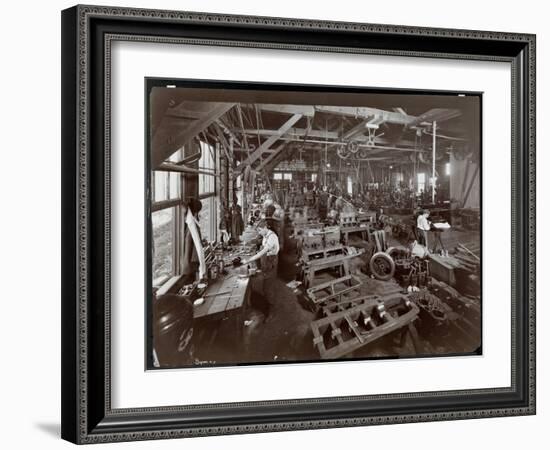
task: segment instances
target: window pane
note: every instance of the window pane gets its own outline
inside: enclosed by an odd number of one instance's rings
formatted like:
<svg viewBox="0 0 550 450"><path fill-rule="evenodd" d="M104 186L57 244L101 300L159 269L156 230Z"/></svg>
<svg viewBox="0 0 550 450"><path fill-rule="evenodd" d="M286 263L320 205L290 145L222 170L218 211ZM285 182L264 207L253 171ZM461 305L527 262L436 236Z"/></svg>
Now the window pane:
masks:
<svg viewBox="0 0 550 450"><path fill-rule="evenodd" d="M174 218L176 208L168 208L152 213L152 220L153 244L153 284L156 285L155 280L159 281L163 277L172 275L173 271L173 260Z"/></svg>
<svg viewBox="0 0 550 450"><path fill-rule="evenodd" d="M282 180L283 178L283 174L281 173L274 173L273 179L276 180Z"/></svg>
<svg viewBox="0 0 550 450"><path fill-rule="evenodd" d="M169 173L170 187L170 199L175 199L180 197L180 189L181 177L179 173Z"/></svg>
<svg viewBox="0 0 550 450"><path fill-rule="evenodd" d="M217 221L216 202L216 198L213 196L201 200L202 204L202 208L199 214L199 222L201 233L202 238L210 242L216 241L217 237Z"/></svg>
<svg viewBox="0 0 550 450"><path fill-rule="evenodd" d="M214 149L213 147L205 143L201 142L200 144L202 153L199 162L199 169L214 173L215 166ZM215 177L205 174L199 174L199 195L215 192Z"/></svg>
<svg viewBox="0 0 550 450"><path fill-rule="evenodd" d="M157 202L165 200L169 198L168 172L154 171L155 189L155 196L154 201Z"/></svg>

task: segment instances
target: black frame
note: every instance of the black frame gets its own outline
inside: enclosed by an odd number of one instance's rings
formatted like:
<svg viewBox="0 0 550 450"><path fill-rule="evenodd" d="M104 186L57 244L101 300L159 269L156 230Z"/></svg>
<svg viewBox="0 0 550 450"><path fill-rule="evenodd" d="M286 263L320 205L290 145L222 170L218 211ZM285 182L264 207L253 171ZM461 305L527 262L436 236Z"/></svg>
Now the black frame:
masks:
<svg viewBox="0 0 550 450"><path fill-rule="evenodd" d="M76 443L88 443L349 426L534 414L535 410L535 35L289 19L89 6L76 6L62 12L62 437ZM178 43L185 42L211 45L446 58L504 61L512 64L512 381L510 387L423 393L305 399L225 404L126 409L112 409L110 397L110 115L110 45L113 40Z"/></svg>

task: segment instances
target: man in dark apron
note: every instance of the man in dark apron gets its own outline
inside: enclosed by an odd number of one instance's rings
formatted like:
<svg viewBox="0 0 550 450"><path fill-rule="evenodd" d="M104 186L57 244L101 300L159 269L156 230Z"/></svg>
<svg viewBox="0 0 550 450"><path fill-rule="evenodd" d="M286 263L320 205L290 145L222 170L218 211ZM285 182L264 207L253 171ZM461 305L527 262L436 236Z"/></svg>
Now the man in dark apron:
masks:
<svg viewBox="0 0 550 450"><path fill-rule="evenodd" d="M260 251L247 260L241 262L246 265L253 261L260 260L261 265L262 289L262 295L266 302L264 314L266 315L265 321L269 321L273 311L272 289L268 287L277 276L278 260L278 254L280 249L279 240L276 233L272 230L268 228L267 223L265 219L261 219L257 225L258 232L262 237L262 243Z"/></svg>

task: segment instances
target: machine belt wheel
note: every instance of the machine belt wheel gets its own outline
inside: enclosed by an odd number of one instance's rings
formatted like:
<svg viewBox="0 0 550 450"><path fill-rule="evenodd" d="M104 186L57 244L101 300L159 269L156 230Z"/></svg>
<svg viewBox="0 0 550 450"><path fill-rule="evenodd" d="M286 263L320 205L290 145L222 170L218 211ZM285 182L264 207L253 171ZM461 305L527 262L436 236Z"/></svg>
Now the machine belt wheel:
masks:
<svg viewBox="0 0 550 450"><path fill-rule="evenodd" d="M370 261L369 265L371 272L375 277L377 279L384 281L390 280L393 276L395 272L395 263L393 259L389 255L384 252L376 252L372 257Z"/></svg>

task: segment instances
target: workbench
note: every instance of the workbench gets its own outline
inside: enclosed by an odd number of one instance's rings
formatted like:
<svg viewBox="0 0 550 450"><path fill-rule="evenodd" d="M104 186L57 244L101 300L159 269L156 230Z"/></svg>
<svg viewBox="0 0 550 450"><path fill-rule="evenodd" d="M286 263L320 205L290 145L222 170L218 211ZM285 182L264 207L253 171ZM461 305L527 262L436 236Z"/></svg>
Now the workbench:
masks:
<svg viewBox="0 0 550 450"><path fill-rule="evenodd" d="M232 267L226 268L227 275L219 275L217 279L211 281L203 294L204 302L200 305L194 306L194 327L201 339L207 339L211 344L215 339L221 321L230 321L230 327L237 343L242 339L244 331L244 322L250 306L251 285L250 279L246 274L246 266L236 268Z"/></svg>
<svg viewBox="0 0 550 450"><path fill-rule="evenodd" d="M433 253L429 255L431 261L430 268L431 275L438 280L442 281L451 286L456 286L456 275L455 271L461 267L460 261L451 255L447 256L442 256Z"/></svg>

